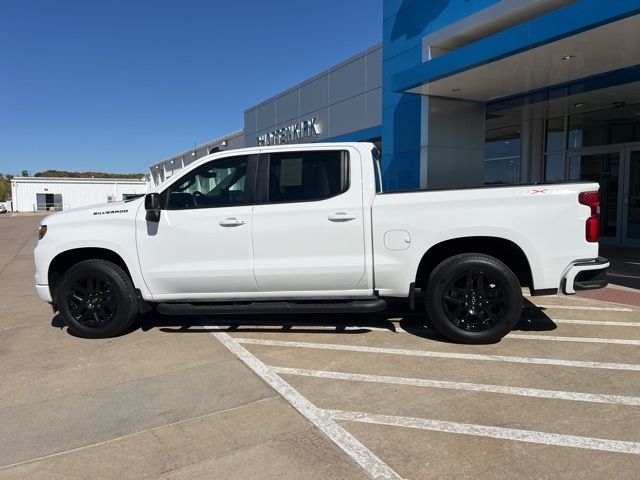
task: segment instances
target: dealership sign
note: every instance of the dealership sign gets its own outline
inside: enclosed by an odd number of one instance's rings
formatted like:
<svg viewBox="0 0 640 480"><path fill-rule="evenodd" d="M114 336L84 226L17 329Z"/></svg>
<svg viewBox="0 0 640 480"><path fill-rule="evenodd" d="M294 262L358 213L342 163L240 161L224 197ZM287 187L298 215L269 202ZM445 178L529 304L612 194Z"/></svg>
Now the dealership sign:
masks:
<svg viewBox="0 0 640 480"><path fill-rule="evenodd" d="M311 119L302 121L295 124L284 127L269 133L261 134L257 136L257 146L279 145L297 140L315 136L319 134L320 130L317 117Z"/></svg>

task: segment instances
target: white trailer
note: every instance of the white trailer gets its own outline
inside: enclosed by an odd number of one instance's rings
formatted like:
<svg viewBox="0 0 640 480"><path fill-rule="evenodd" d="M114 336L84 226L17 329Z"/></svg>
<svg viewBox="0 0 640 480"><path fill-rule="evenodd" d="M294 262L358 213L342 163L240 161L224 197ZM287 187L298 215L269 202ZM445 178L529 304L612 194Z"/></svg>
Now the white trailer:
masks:
<svg viewBox="0 0 640 480"><path fill-rule="evenodd" d="M54 177L15 177L11 180L13 211L18 212L54 211L119 201L134 196L145 194L148 190L148 185L145 179L86 178Z"/></svg>

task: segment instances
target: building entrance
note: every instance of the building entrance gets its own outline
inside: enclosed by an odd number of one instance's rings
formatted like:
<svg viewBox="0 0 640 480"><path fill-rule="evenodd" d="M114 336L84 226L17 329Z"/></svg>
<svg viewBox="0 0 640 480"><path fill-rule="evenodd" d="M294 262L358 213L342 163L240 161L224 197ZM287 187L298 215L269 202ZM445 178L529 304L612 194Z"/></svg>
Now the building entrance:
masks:
<svg viewBox="0 0 640 480"><path fill-rule="evenodd" d="M35 210L40 211L59 211L63 209L62 198L62 194L36 193L36 206Z"/></svg>
<svg viewBox="0 0 640 480"><path fill-rule="evenodd" d="M640 247L640 143L613 145L568 151L567 176L568 180L579 180L594 181L600 183L601 205L601 243L611 245L634 246Z"/></svg>

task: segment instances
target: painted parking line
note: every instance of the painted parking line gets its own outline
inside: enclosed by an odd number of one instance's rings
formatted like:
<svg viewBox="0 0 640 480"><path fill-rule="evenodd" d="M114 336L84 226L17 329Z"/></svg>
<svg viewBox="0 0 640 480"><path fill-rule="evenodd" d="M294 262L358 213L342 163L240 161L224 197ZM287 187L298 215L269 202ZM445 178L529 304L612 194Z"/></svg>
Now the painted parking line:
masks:
<svg viewBox="0 0 640 480"><path fill-rule="evenodd" d="M322 325L320 326L293 326L285 330L289 333L318 333L318 331L337 332L360 332L365 333L371 331L387 333L420 334L442 336L436 329L418 327L407 330L401 327L397 326L390 328L366 326L330 326ZM531 340L563 342L584 343L595 343L640 346L640 340L632 339L620 339L589 337L560 336L548 335L528 334L510 333L503 338L506 340ZM260 332L281 332L285 331L282 326L260 326ZM217 329L223 331L242 333L244 328L232 328ZM255 326L246 329L252 333L256 332ZM640 324L636 324L633 326L640 326Z"/></svg>
<svg viewBox="0 0 640 480"><path fill-rule="evenodd" d="M592 343L597 343L640 346L640 340L622 339L601 338L589 337L551 336L553 335L522 334L515 334L511 333L504 337L506 339L531 340L558 341L563 342Z"/></svg>
<svg viewBox="0 0 640 480"><path fill-rule="evenodd" d="M561 400L622 405L640 406L640 397L575 392L525 388L497 385L446 381L401 377L384 376L328 371L303 369L273 366L268 366L274 373L309 377L364 382L426 387L433 388L504 394L519 396Z"/></svg>
<svg viewBox="0 0 640 480"><path fill-rule="evenodd" d="M530 340L553 341L563 342L586 343L596 343L640 346L640 340L630 339L619 339L588 337L561 336L547 335L510 333L509 333L503 338L510 340ZM437 335L441 335L436 329L422 328L418 328L407 330L396 325L395 331L389 329L377 327L359 327L366 329L391 333L419 333ZM640 324L635 325L640 326Z"/></svg>
<svg viewBox="0 0 640 480"><path fill-rule="evenodd" d="M640 371L640 365L635 364L613 363L596 362L541 358L477 354L470 354L423 350L415 350L375 347L317 343L269 340L246 338L234 338L238 343L245 344L299 348L345 351L363 353L370 353L439 358L515 363L584 368L617 370Z"/></svg>
<svg viewBox="0 0 640 480"><path fill-rule="evenodd" d="M626 312L633 312L634 309L623 307L596 307L584 306L562 305L534 305L528 306L524 306L523 309L538 309L542 308L547 309L556 309L573 310L596 311Z"/></svg>
<svg viewBox="0 0 640 480"><path fill-rule="evenodd" d="M322 410L314 405L284 380L271 370L262 362L226 333L213 329L212 333L221 343L275 390L290 404L338 446L357 463L361 466L370 477L376 479L388 479L401 480L402 477L356 439ZM209 328L203 325L205 329Z"/></svg>
<svg viewBox="0 0 640 480"><path fill-rule="evenodd" d="M551 319L554 323L559 324L573 324L588 325L611 326L638 327L640 327L640 322L614 321L587 320L567 319ZM537 320L531 319L526 319L525 321L535 321Z"/></svg>
<svg viewBox="0 0 640 480"><path fill-rule="evenodd" d="M442 432L509 440L523 442L573 448L640 455L640 443L569 435L509 428L479 425L427 419L337 410L326 410L327 414L335 420L349 421L379 425L383 425Z"/></svg>
<svg viewBox="0 0 640 480"><path fill-rule="evenodd" d="M529 334L509 333L503 339L526 340L557 341L562 342L587 343L597 343L640 346L640 340L630 339L619 339L588 337L560 336L549 335ZM424 328L418 328L407 330L396 325L395 330L396 333L417 333L441 335L436 329ZM381 331L393 333L393 330L377 327L359 327L377 331ZM637 322L634 326L640 326Z"/></svg>

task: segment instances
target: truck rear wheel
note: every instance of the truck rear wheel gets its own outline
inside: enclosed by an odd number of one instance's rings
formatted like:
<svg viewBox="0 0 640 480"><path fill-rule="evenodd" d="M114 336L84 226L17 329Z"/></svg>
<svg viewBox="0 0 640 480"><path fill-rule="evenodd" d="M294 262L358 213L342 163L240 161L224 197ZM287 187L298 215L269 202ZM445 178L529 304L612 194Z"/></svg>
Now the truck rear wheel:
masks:
<svg viewBox="0 0 640 480"><path fill-rule="evenodd" d="M498 342L503 336L510 332L520 319L522 307L522 294L520 284L511 270L502 262L491 256L475 253L457 255L445 260L434 269L428 280L425 299L428 318L443 335L455 342L470 344L482 344Z"/></svg>
<svg viewBox="0 0 640 480"><path fill-rule="evenodd" d="M138 311L133 284L124 270L116 264L104 260L95 259L80 262L69 269L63 276L57 290L57 305L70 333L85 338L106 338L116 336L131 326L137 316Z"/></svg>

